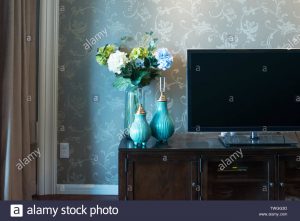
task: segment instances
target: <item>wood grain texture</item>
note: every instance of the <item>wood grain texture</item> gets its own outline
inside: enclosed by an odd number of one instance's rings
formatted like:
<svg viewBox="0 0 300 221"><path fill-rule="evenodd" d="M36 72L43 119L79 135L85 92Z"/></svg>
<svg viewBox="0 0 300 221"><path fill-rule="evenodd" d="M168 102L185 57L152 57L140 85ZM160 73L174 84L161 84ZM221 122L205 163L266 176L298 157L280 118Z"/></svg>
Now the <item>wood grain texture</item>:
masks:
<svg viewBox="0 0 300 221"><path fill-rule="evenodd" d="M193 182L196 186L197 180L197 165L192 157L188 155L172 155L163 153L161 154L153 154L138 155L130 155L128 160L127 189L127 195L129 200L190 200L197 199L197 193L194 186L193 188Z"/></svg>

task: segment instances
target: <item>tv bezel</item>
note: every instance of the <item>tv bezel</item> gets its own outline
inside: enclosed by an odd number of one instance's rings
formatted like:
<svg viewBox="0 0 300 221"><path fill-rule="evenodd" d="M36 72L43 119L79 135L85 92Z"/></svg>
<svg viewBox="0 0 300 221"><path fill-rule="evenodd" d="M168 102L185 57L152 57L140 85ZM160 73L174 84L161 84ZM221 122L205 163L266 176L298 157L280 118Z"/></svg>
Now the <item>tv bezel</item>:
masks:
<svg viewBox="0 0 300 221"><path fill-rule="evenodd" d="M187 49L187 64L186 69L187 75L187 104L188 132L242 132L253 131L262 132L260 131L266 132L271 131L269 132L284 131L286 132L291 131L300 131L300 126L272 126L268 125L262 126L256 126L234 127L204 127L198 126L196 127L192 126L191 118L189 117L191 114L191 110L190 106L191 102L190 91L191 89L190 84L191 82L189 81L190 77L189 69L191 69L190 55L193 53L205 52L206 53L218 53L222 52L225 53L229 51L232 53L243 53L250 52L263 53L267 52L269 53L281 51L284 53L293 53L294 50L300 53L300 49L296 48L291 49Z"/></svg>

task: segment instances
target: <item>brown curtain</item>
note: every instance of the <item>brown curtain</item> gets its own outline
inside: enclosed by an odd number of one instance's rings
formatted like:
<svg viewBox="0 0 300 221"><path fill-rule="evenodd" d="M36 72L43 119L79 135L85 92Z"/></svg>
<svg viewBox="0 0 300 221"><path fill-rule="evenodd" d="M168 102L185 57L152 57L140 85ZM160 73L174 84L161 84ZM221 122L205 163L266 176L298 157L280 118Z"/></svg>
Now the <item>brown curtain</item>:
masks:
<svg viewBox="0 0 300 221"><path fill-rule="evenodd" d="M2 87L4 68L4 61L6 49L5 48L6 44L5 40L6 40L5 34L5 30L8 28L5 26L7 22L7 11L8 11L6 2L2 1L0 1L0 9L2 9L1 13L0 14L0 114L1 112L0 124L3 120L3 116L1 111L2 109ZM0 131L0 145L2 145L2 131ZM0 161L2 161L2 154L0 150ZM2 189L1 186L2 183L0 179L0 189ZM2 198L1 196L1 192L0 194L0 198ZM0 178L1 180L1 176Z"/></svg>
<svg viewBox="0 0 300 221"><path fill-rule="evenodd" d="M37 18L37 0L1 0L0 14L2 14L1 23L4 22L1 26L1 38L6 40L5 45L1 45L1 92L0 96L1 108L1 158L0 162L1 188L1 199L10 200L25 200L32 199L32 195L36 193L36 159L39 155L32 152L37 151L35 133L36 111L36 98L37 58L36 53L38 44L37 39L37 28L36 24Z"/></svg>

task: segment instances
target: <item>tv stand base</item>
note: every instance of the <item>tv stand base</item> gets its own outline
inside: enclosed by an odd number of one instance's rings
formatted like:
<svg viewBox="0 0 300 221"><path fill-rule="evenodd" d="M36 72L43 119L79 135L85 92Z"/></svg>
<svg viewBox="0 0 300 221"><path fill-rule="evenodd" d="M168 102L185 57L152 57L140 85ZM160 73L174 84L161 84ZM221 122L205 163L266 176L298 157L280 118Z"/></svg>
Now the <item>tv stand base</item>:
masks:
<svg viewBox="0 0 300 221"><path fill-rule="evenodd" d="M282 135L263 135L259 136L254 132L252 132L250 136L246 135L235 135L231 136L229 135L223 136L219 136L219 139L223 145L227 147L238 146L292 146L297 144L297 142L296 141Z"/></svg>

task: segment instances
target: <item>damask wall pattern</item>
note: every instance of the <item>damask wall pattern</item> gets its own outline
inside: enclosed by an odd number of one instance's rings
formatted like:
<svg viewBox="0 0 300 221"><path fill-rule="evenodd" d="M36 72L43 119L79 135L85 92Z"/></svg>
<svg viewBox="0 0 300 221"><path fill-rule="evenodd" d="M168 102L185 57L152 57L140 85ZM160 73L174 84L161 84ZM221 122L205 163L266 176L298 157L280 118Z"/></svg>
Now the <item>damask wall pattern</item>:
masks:
<svg viewBox="0 0 300 221"><path fill-rule="evenodd" d="M97 48L107 43L118 43L120 38L125 35L134 37L133 45L137 44L144 32L152 30L160 40L158 45L169 48L175 56L173 69L165 73L167 80L167 94L169 98L169 108L175 122L177 133L185 132L187 128L186 81L186 48L296 48L300 46L300 0L86 0L61 0L59 9L60 13L59 26L59 80L58 129L58 143L70 143L70 159L58 159L58 184L117 184L117 163L118 145L122 134L124 114L124 92L120 92L112 87L114 75L96 63L95 58ZM147 118L151 120L155 107L155 101L158 97L158 85L156 81L145 89Z"/></svg>

